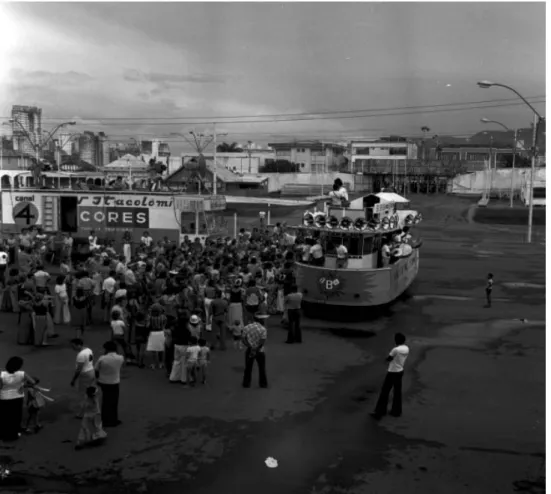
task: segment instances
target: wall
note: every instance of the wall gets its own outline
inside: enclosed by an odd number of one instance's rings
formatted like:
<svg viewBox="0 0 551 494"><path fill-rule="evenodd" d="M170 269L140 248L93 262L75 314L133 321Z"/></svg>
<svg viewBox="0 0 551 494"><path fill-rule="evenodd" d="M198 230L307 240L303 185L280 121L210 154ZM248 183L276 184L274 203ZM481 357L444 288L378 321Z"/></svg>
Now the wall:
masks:
<svg viewBox="0 0 551 494"><path fill-rule="evenodd" d="M488 181L490 181L492 190L499 190L508 191L511 187L511 174L513 173L513 189L518 192L530 178L530 168L524 168L522 169L504 169L492 170L490 178L487 172L483 171L479 171L472 173L459 175L450 180L448 189L450 193L480 195L488 189ZM546 172L546 168L538 168L533 181L545 181Z"/></svg>
<svg viewBox="0 0 551 494"><path fill-rule="evenodd" d="M236 167L236 171L239 173L249 173L249 154L244 152L245 153L217 153L217 163L223 166ZM257 174L260 167L264 166L266 159L276 159L275 153L270 151L258 151L252 150L250 162L251 169L250 173ZM183 161L186 162L192 158L196 158L199 154L195 153L188 153L182 156ZM213 153L204 153L204 157L207 159L213 159Z"/></svg>
<svg viewBox="0 0 551 494"><path fill-rule="evenodd" d="M287 184L299 184L308 185L306 184L319 185L323 184L326 185L331 186L336 178L340 178L345 183L350 183L353 191L354 189L354 175L352 174L334 172L334 173L315 174L309 173L261 173L257 176L266 177L269 179L268 186L268 192L275 192L279 191Z"/></svg>

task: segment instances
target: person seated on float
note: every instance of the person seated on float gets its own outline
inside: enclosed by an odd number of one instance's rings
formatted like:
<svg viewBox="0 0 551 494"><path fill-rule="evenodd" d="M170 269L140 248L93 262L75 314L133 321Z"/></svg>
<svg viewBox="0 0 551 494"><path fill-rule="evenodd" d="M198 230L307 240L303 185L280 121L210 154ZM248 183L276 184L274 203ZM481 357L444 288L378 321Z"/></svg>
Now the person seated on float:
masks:
<svg viewBox="0 0 551 494"><path fill-rule="evenodd" d="M311 264L317 266L324 266L325 262L325 258L322 245L321 244L321 240L319 237L316 241L312 240L312 245L309 251L310 256L311 260Z"/></svg>
<svg viewBox="0 0 551 494"><path fill-rule="evenodd" d="M382 264L383 266L387 266L390 262L391 254L391 250L388 239L382 237L381 256Z"/></svg>
<svg viewBox="0 0 551 494"><path fill-rule="evenodd" d="M343 207L347 207L349 203L349 199L348 192L340 178L336 178L333 184L338 186L338 190L337 193L341 200L342 205Z"/></svg>
<svg viewBox="0 0 551 494"><path fill-rule="evenodd" d="M342 200L339 191L339 185L335 183L334 183L332 188L333 190L328 193L328 194L330 198L330 205L336 207L342 207Z"/></svg>
<svg viewBox="0 0 551 494"><path fill-rule="evenodd" d="M412 237L410 233L409 234L410 228L409 226L406 226L402 229L401 242L405 244L410 244L411 240L412 242Z"/></svg>
<svg viewBox="0 0 551 494"><path fill-rule="evenodd" d="M345 245L341 244L336 247L337 261L335 266L339 269L346 269L348 266L348 251Z"/></svg>

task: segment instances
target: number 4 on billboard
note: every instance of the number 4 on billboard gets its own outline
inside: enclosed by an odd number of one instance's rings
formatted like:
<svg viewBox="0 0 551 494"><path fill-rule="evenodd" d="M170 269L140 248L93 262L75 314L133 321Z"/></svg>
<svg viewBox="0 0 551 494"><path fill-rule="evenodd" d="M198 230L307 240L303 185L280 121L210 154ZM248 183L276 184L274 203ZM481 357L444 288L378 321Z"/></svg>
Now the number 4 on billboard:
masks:
<svg viewBox="0 0 551 494"><path fill-rule="evenodd" d="M30 204L26 204L14 217L16 218L14 219L23 219L27 225L31 224L35 217L31 209L31 205Z"/></svg>

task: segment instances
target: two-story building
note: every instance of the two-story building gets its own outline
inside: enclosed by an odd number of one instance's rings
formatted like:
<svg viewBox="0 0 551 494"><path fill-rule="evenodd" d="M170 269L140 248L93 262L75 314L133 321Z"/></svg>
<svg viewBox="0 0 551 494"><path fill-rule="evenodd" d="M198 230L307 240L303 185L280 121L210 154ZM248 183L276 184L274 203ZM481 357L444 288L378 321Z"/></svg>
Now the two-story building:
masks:
<svg viewBox="0 0 551 494"><path fill-rule="evenodd" d="M344 145L332 142L316 141L295 141L289 142L269 143L269 146L275 150L275 160L282 160L299 165L300 172L311 173L322 173L332 171L339 161L339 157L343 155L346 149Z"/></svg>
<svg viewBox="0 0 551 494"><path fill-rule="evenodd" d="M379 139L365 139L351 140L349 145L350 149L350 167L352 173L365 173L370 172L373 166L380 167L388 167L389 171L394 168L401 168L398 165L408 160L417 160L418 150L417 144L401 139L394 141L389 138L381 138Z"/></svg>

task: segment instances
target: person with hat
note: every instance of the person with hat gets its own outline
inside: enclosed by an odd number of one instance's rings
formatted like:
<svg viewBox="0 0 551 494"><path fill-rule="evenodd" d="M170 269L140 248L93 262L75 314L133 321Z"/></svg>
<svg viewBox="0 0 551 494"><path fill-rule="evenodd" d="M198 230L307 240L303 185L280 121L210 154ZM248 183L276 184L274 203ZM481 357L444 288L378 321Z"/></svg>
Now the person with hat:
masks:
<svg viewBox="0 0 551 494"><path fill-rule="evenodd" d="M203 328L202 329L202 324L201 320L197 314L193 314L190 318L188 327L190 335L197 338L198 339L201 337Z"/></svg>
<svg viewBox="0 0 551 494"><path fill-rule="evenodd" d="M270 317L264 305L259 311L254 314L254 321L244 327L242 338L243 343L246 348L245 355L245 367L242 385L245 388L250 388L254 363L256 360L259 370L259 385L262 389L268 387L266 368L265 345L267 338L267 330L265 326L265 321Z"/></svg>

